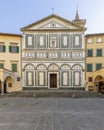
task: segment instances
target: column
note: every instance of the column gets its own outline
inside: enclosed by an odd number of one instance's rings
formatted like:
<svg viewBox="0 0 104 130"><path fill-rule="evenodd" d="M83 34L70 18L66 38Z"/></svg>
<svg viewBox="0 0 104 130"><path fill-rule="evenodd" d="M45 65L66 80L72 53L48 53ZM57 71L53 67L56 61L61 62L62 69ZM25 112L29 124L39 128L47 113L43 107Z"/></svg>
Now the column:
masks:
<svg viewBox="0 0 104 130"><path fill-rule="evenodd" d="M4 83L5 82L1 81L1 95L5 94L4 93Z"/></svg>

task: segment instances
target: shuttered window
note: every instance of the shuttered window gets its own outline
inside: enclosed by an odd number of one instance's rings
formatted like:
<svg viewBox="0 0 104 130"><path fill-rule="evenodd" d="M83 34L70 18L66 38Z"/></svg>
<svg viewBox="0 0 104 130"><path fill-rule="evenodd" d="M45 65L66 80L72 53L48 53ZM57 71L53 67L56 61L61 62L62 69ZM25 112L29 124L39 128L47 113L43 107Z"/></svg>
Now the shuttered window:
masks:
<svg viewBox="0 0 104 130"><path fill-rule="evenodd" d="M17 46L9 46L9 52L14 53L19 53L19 47Z"/></svg>
<svg viewBox="0 0 104 130"><path fill-rule="evenodd" d="M101 57L102 55L102 49L97 49L96 52L96 56Z"/></svg>
<svg viewBox="0 0 104 130"><path fill-rule="evenodd" d="M92 57L93 55L93 49L92 51L91 49L87 51L87 55L88 57Z"/></svg>
<svg viewBox="0 0 104 130"><path fill-rule="evenodd" d="M6 50L6 49L5 45L0 45L0 52L5 52Z"/></svg>
<svg viewBox="0 0 104 130"><path fill-rule="evenodd" d="M12 64L12 70L13 72L17 72L17 64Z"/></svg>
<svg viewBox="0 0 104 130"><path fill-rule="evenodd" d="M92 72L92 68L93 70L92 65L92 64L87 64L87 72Z"/></svg>
<svg viewBox="0 0 104 130"><path fill-rule="evenodd" d="M103 64L98 63L97 65L96 63L96 70L101 69L102 65Z"/></svg>
<svg viewBox="0 0 104 130"><path fill-rule="evenodd" d="M2 63L0 63L0 68L4 68L4 64Z"/></svg>

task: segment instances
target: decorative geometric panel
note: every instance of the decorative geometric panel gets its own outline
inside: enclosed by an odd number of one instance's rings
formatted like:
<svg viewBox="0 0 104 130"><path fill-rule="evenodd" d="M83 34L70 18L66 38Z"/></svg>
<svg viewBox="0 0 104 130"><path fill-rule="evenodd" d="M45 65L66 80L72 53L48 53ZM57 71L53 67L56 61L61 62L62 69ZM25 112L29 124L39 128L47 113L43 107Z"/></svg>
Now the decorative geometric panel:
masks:
<svg viewBox="0 0 104 130"><path fill-rule="evenodd" d="M37 37L37 48L41 48L39 49L43 48L46 48L47 44L46 43L46 34L38 34Z"/></svg>
<svg viewBox="0 0 104 130"><path fill-rule="evenodd" d="M26 85L29 86L33 86L34 84L34 76L32 71L27 71L26 74Z"/></svg>
<svg viewBox="0 0 104 130"><path fill-rule="evenodd" d="M48 58L58 58L58 53L48 53Z"/></svg>
<svg viewBox="0 0 104 130"><path fill-rule="evenodd" d="M45 72L38 72L38 85L40 86L44 86L45 84Z"/></svg>
<svg viewBox="0 0 104 130"><path fill-rule="evenodd" d="M34 66L32 65L26 65L25 68L25 70L34 70Z"/></svg>
<svg viewBox="0 0 104 130"><path fill-rule="evenodd" d="M60 58L72 58L72 52L61 52L60 54Z"/></svg>
<svg viewBox="0 0 104 130"><path fill-rule="evenodd" d="M68 81L69 77L69 72L62 72L62 81L61 79L62 83L62 86L68 86L69 84L69 79Z"/></svg>
<svg viewBox="0 0 104 130"><path fill-rule="evenodd" d="M65 34L61 34L61 48L71 48L71 43L72 43L71 39L71 35Z"/></svg>
<svg viewBox="0 0 104 130"><path fill-rule="evenodd" d="M47 69L45 65L38 65L37 70L46 70Z"/></svg>
<svg viewBox="0 0 104 130"><path fill-rule="evenodd" d="M57 65L53 64L49 66L49 70L58 70L59 69Z"/></svg>
<svg viewBox="0 0 104 130"><path fill-rule="evenodd" d="M79 71L74 71L73 74L73 85L76 86L80 86L81 84L81 72L80 71L78 72Z"/></svg>
<svg viewBox="0 0 104 130"><path fill-rule="evenodd" d="M79 36L75 36L75 45L78 46L80 42L79 41Z"/></svg>
<svg viewBox="0 0 104 130"><path fill-rule="evenodd" d="M26 48L34 48L34 42L35 42L34 38L34 34L26 34L25 36Z"/></svg>
<svg viewBox="0 0 104 130"><path fill-rule="evenodd" d="M58 48L58 35L56 34L50 34L49 37L49 48Z"/></svg>
<svg viewBox="0 0 104 130"><path fill-rule="evenodd" d="M74 70L82 70L83 69L81 65L75 65L71 68Z"/></svg>
<svg viewBox="0 0 104 130"><path fill-rule="evenodd" d="M47 54L43 52L38 52L40 53L36 53L36 58L47 58Z"/></svg>
<svg viewBox="0 0 104 130"><path fill-rule="evenodd" d="M61 68L61 70L70 70L70 69L69 65L63 65Z"/></svg>
<svg viewBox="0 0 104 130"><path fill-rule="evenodd" d="M82 35L80 34L77 34L73 35L73 48L78 49L78 48L82 48Z"/></svg>

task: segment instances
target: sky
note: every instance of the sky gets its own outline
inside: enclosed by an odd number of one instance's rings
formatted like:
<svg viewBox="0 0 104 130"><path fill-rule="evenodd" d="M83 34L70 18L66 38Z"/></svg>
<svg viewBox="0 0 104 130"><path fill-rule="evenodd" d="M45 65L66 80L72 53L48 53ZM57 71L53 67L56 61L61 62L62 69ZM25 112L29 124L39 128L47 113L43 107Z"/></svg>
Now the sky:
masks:
<svg viewBox="0 0 104 130"><path fill-rule="evenodd" d="M70 21L74 20L77 8L78 8L79 15L80 19L85 19L87 20L86 24L87 30L85 33L87 34L96 33L104 33L104 0L0 0L0 32L9 33L17 33L21 34L20 28L37 21L52 14L53 13L52 8L54 8L54 14L55 14L69 20Z"/></svg>

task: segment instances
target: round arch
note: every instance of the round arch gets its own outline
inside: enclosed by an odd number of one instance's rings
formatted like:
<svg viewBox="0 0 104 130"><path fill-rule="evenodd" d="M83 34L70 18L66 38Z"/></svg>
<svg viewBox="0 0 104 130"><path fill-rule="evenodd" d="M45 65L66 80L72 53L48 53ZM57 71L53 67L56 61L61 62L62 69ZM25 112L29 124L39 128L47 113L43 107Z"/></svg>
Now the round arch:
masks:
<svg viewBox="0 0 104 130"><path fill-rule="evenodd" d="M9 90L10 89L13 87L14 81L12 77L11 76L7 76L4 81L4 93L7 93Z"/></svg>
<svg viewBox="0 0 104 130"><path fill-rule="evenodd" d="M104 93L104 77L100 75L97 75L94 80L94 83L97 88L98 92Z"/></svg>
<svg viewBox="0 0 104 130"><path fill-rule="evenodd" d="M65 69L70 70L71 68L71 66L67 64L64 64L60 66L60 70L67 70Z"/></svg>
<svg viewBox="0 0 104 130"><path fill-rule="evenodd" d="M53 63L54 64L50 64L48 67L49 70L59 70L59 66L57 64Z"/></svg>
<svg viewBox="0 0 104 130"><path fill-rule="evenodd" d="M36 66L36 70L47 70L47 66L43 64L39 64Z"/></svg>
<svg viewBox="0 0 104 130"><path fill-rule="evenodd" d="M83 70L83 66L79 64L74 64L72 67L72 69L74 69L77 70L75 69L82 70Z"/></svg>
<svg viewBox="0 0 104 130"><path fill-rule="evenodd" d="M32 64L27 64L25 65L23 70L30 69L35 69L35 66Z"/></svg>

